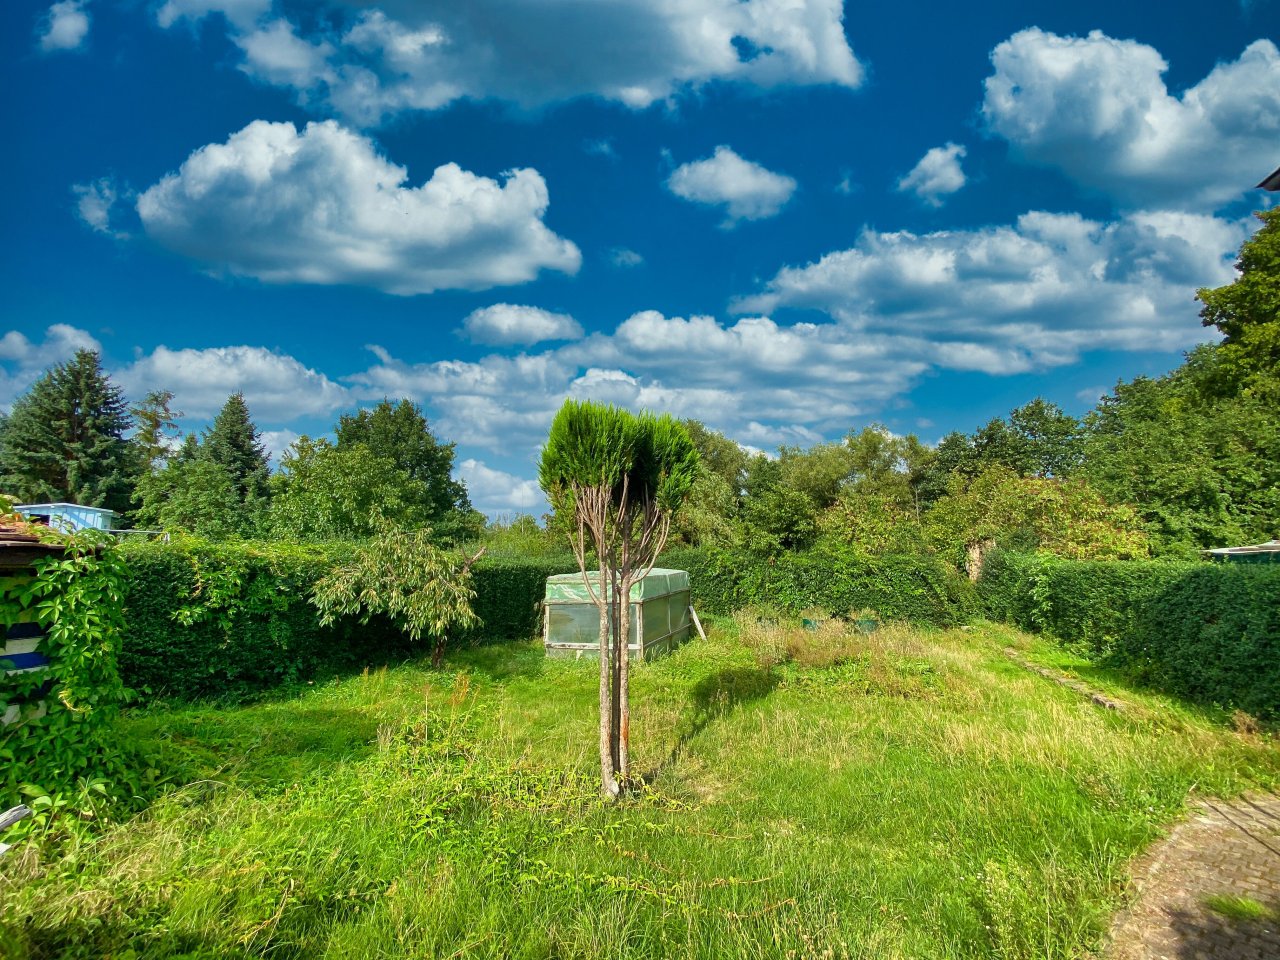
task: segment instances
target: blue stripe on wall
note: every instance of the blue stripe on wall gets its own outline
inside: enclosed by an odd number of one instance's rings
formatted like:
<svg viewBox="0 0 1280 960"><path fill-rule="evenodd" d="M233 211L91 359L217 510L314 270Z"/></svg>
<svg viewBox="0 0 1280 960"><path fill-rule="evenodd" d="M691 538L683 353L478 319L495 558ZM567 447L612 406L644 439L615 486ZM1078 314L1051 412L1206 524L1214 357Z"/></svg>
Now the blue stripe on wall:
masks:
<svg viewBox="0 0 1280 960"><path fill-rule="evenodd" d="M5 664L4 669L15 670L24 670L45 667L49 664L49 659L43 654L35 652L27 653L11 653L0 656L0 664Z"/></svg>

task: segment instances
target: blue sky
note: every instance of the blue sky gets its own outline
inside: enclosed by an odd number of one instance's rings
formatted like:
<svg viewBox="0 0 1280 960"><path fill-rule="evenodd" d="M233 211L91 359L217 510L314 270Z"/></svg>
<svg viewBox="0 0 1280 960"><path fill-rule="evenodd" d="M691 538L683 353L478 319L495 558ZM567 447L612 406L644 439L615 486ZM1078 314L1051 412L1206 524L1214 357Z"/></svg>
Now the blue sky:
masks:
<svg viewBox="0 0 1280 960"><path fill-rule="evenodd" d="M1202 339L1193 290L1230 280L1233 255L1268 198L1251 186L1280 164L1280 57L1275 44L1276 2L849 4L828 0L328 0L66 0L8 4L0 110L11 137L0 161L8 192L0 229L0 405L8 405L46 366L93 345L131 397L168 388L196 430L239 388L274 451L300 433L325 434L340 413L388 396L420 401L438 434L458 443L459 472L484 511L542 511L533 465L552 413L568 394L697 417L753 449L833 439L874 421L933 441L1042 394L1078 414L1117 379L1168 371Z"/></svg>

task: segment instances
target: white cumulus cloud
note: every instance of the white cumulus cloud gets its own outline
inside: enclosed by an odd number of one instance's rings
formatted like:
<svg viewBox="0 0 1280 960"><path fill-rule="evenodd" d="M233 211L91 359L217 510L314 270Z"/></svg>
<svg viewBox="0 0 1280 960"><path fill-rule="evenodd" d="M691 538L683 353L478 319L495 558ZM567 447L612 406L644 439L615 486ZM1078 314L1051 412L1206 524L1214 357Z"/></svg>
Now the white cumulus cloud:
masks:
<svg viewBox="0 0 1280 960"><path fill-rule="evenodd" d="M945 146L930 148L912 170L898 181L897 190L904 192L912 192L929 206L938 207L942 205L943 198L960 190L967 183L960 161L966 154L965 147L949 142Z"/></svg>
<svg viewBox="0 0 1280 960"><path fill-rule="evenodd" d="M571 316L530 306L498 303L474 311L464 319L463 329L471 342L494 345L530 345L545 341L579 339L583 334L582 326Z"/></svg>
<svg viewBox="0 0 1280 960"><path fill-rule="evenodd" d="M1059 169L1075 181L1128 207L1168 207L1213 210L1249 191L1272 167L1280 136L1280 52L1270 40L1256 40L1234 61L1218 64L1204 79L1177 95L1168 89L1163 78L1168 65L1156 49L1132 40L1117 40L1095 30L1086 37L1063 37L1034 28L1018 32L992 51L993 75L986 80L983 113L989 130L1008 141L1015 156L1031 164Z"/></svg>
<svg viewBox="0 0 1280 960"><path fill-rule="evenodd" d="M62 0L51 6L41 24L38 40L40 49L45 52L79 49L86 38L90 28L90 19L87 9L87 0Z"/></svg>
<svg viewBox="0 0 1280 960"><path fill-rule="evenodd" d="M407 187L407 171L378 154L370 140L331 121L307 124L300 132L293 124L258 120L231 136L226 143L203 146L190 155L180 168L142 193L135 204L148 236L162 246L206 265L212 271L255 277L266 282L365 285L403 296L445 289L480 289L532 280L545 268L574 274L582 261L578 247L548 229L542 219L550 202L546 184L536 169L507 171L502 182L473 174L452 163L441 165L423 185Z"/></svg>
<svg viewBox="0 0 1280 960"><path fill-rule="evenodd" d="M163 27L167 28L182 19L194 23L211 14L222 14L230 24L240 27L248 27L271 9L272 0L167 0L158 9L156 14L158 23Z"/></svg>
<svg viewBox="0 0 1280 960"><path fill-rule="evenodd" d="M793 178L769 170L740 156L728 146L722 145L716 148L712 157L684 164L676 168L666 183L670 191L683 199L702 204L723 206L727 215L722 227L731 228L742 220L756 220L775 216L790 199L798 184Z"/></svg>
<svg viewBox="0 0 1280 960"><path fill-rule="evenodd" d="M830 253L808 266L783 268L760 294L742 299L737 308L744 311L772 311L782 306L817 309L856 329L917 341L916 356L943 367L1005 374L1071 362L1085 349L1166 350L1182 349L1208 336L1197 320L1196 287L1227 282L1232 278L1231 255L1247 235L1248 225L1196 214L1160 211L1135 213L1110 223L1093 222L1075 214L1026 213L1014 225L923 234L865 230L853 248Z"/></svg>
<svg viewBox="0 0 1280 960"><path fill-rule="evenodd" d="M255 346L242 346L171 349L162 344L117 372L116 377L129 395L139 397L152 390L170 390L175 394L174 407L190 417L201 420L214 416L232 393L242 392L256 421L288 421L302 416L328 414L350 401L348 390L291 356Z"/></svg>
<svg viewBox="0 0 1280 960"><path fill-rule="evenodd" d="M476 508L487 514L510 513L541 514L548 509L547 501L536 480L522 477L491 467L474 458L466 458L459 463L456 470L458 476L466 486L469 498Z"/></svg>
<svg viewBox="0 0 1280 960"><path fill-rule="evenodd" d="M306 27L282 22L286 5L265 0L168 0L157 13L162 26L223 12L245 56L242 68L264 81L295 90L304 104L322 104L356 123L368 125L405 110L434 110L460 99L499 99L532 108L567 99L595 96L640 109L713 81L730 81L761 89L803 84L861 85L864 72L844 37L842 0L682 0L678 3L643 0L549 4L541 0L383 0L375 5L364 0L330 0L315 5ZM294 39L312 49L305 55Z"/></svg>

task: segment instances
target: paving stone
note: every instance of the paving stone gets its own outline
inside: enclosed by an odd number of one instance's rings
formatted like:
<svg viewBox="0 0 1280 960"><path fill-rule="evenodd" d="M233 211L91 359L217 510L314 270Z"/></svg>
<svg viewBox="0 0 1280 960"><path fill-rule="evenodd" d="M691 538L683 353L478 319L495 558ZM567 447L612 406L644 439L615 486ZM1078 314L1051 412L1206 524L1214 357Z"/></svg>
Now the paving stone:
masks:
<svg viewBox="0 0 1280 960"><path fill-rule="evenodd" d="M1261 792L1229 802L1210 798L1199 802L1197 813L1185 820L1134 865L1132 904L1114 920L1109 936L1108 960L1280 960L1280 796ZM1222 915L1206 906L1205 899L1216 896L1248 896L1272 911L1269 919L1243 920Z"/></svg>

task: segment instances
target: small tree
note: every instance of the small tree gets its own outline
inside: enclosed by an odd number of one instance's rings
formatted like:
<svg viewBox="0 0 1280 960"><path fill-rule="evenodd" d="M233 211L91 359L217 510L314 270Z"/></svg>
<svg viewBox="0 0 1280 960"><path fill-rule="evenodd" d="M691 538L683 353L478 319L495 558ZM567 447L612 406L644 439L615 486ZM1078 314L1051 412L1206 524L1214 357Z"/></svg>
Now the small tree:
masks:
<svg viewBox="0 0 1280 960"><path fill-rule="evenodd" d="M311 600L321 614L321 624L330 625L340 616L358 615L365 624L375 613L388 616L416 642L426 633L434 638L432 666L440 667L448 633L476 626L480 621L471 608L475 595L469 570L484 550L469 559L434 546L429 527L407 532L383 522L373 540L356 549L352 558L316 583Z"/></svg>
<svg viewBox="0 0 1280 960"><path fill-rule="evenodd" d="M539 465L540 482L557 513L569 519L569 538L587 590L599 609L600 711L599 743L603 793L615 798L629 782L629 676L630 596L632 584L648 574L665 544L673 516L686 499L697 473L698 453L685 427L669 416L636 415L613 406L567 399L553 422ZM587 572L589 551L594 551L600 579L594 585Z"/></svg>

